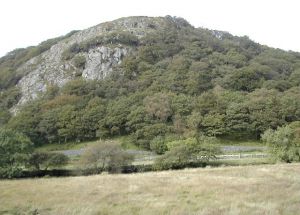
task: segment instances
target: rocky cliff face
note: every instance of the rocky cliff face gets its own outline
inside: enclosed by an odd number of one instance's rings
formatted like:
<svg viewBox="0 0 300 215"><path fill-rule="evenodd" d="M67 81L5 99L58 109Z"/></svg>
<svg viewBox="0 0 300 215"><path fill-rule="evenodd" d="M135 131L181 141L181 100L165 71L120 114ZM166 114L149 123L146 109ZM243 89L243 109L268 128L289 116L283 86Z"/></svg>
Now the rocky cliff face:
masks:
<svg viewBox="0 0 300 215"><path fill-rule="evenodd" d="M64 59L63 54L69 48L76 43L79 44L97 37L107 35L112 32L127 32L139 38L140 38L149 33L164 28L166 25L166 18L160 17L156 18L142 17L130 17L128 18L123 18L110 22L104 23L76 33L70 37L61 41L54 45L47 51L38 56L34 57L17 69L19 73L27 74L19 81L17 86L21 89L22 96L17 105L12 108L12 112L16 112L18 108L32 99L37 98L39 94L45 92L47 88L47 85L56 85L61 87L69 81L80 75L84 78L92 80L97 79L102 79L106 77L113 71L115 67L121 63L123 58L134 51L132 47L120 44L96 46L87 50L81 51L70 59ZM75 64L73 58L79 55L84 61L84 66L79 68Z"/></svg>
<svg viewBox="0 0 300 215"><path fill-rule="evenodd" d="M123 57L127 55L130 51L130 49L128 48L120 47L112 48L104 46L103 46L92 49L92 50L85 54L86 63L85 68L82 73L82 77L86 79L97 80L102 79L109 75L110 72L112 72L113 68L121 63Z"/></svg>

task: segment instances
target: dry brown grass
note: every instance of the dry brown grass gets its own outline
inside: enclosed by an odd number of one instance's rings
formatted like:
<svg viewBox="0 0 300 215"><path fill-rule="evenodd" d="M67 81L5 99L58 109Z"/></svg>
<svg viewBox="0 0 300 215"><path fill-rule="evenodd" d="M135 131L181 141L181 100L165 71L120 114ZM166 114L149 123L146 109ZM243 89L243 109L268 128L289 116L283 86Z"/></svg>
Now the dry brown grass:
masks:
<svg viewBox="0 0 300 215"><path fill-rule="evenodd" d="M189 169L177 171L153 172L140 174L122 175L102 175L82 177L52 178L17 180L8 180L0 181L0 214L75 214L156 214L183 214L208 214L212 215L231 214L265 214L276 215L282 214L295 215L300 214L300 164L286 164L284 165L271 165L194 169Z"/></svg>

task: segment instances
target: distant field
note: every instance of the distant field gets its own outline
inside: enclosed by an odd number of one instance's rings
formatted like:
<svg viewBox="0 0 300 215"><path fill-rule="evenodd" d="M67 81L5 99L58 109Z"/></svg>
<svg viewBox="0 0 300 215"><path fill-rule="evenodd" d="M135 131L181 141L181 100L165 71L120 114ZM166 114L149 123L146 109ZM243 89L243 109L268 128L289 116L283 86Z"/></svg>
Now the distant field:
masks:
<svg viewBox="0 0 300 215"><path fill-rule="evenodd" d="M282 214L293 215L299 214L300 208L300 164L283 164L281 165L266 165L197 169L189 169L177 171L154 172L126 175L101 175L82 177L52 178L17 180L8 180L0 181L0 214L94 214L204 214L208 215L237 214L261 214L278 215Z"/></svg>
<svg viewBox="0 0 300 215"><path fill-rule="evenodd" d="M99 142L100 141L96 140L95 141L81 142L80 143L76 142L62 143L60 144L56 143L48 144L41 146L37 148L37 151L51 151L72 150L76 150L88 147L99 143ZM219 141L219 145L222 146L226 145L227 146L239 146L260 147L264 146L260 141L256 140L232 140L220 139ZM109 140L121 142L120 143L124 146L122 147L129 149L134 149L138 150L138 147L132 144L128 139L128 137L124 136L122 137L114 138Z"/></svg>

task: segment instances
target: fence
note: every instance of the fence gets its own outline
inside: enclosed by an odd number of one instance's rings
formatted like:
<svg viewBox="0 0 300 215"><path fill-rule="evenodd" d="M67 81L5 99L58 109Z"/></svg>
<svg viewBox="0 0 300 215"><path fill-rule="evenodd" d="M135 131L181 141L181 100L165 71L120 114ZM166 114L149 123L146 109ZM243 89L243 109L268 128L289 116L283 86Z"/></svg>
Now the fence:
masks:
<svg viewBox="0 0 300 215"><path fill-rule="evenodd" d="M235 159L252 158L265 158L269 157L269 155L264 153L255 154L251 153L253 154L247 154L242 153L238 154L231 154L219 155L215 156L218 158L216 159L222 160L226 160L226 159L230 160Z"/></svg>

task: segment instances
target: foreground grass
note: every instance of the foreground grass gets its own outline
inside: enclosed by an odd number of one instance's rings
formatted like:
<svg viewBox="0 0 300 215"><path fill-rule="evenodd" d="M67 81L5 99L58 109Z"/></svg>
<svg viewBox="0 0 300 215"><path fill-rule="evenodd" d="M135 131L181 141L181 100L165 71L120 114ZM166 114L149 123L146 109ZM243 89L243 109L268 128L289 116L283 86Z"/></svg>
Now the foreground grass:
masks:
<svg viewBox="0 0 300 215"><path fill-rule="evenodd" d="M8 180L0 181L0 214L212 214L289 214L299 214L300 208L300 164L271 165L193 169L189 169L177 171L153 172L127 175L102 175L83 177L53 178L18 180Z"/></svg>

